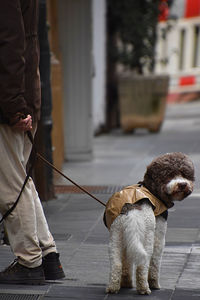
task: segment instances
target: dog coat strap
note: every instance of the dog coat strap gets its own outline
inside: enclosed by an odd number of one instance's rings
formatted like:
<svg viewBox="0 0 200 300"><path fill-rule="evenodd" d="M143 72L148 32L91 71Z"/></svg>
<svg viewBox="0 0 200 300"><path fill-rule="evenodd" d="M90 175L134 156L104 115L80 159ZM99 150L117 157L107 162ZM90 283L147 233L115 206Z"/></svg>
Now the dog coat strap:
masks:
<svg viewBox="0 0 200 300"><path fill-rule="evenodd" d="M168 210L167 206L159 199L154 196L148 189L143 186L142 186L139 188L142 193L144 193L149 200L153 205L155 208L154 212L155 216L157 216L161 214L167 210Z"/></svg>

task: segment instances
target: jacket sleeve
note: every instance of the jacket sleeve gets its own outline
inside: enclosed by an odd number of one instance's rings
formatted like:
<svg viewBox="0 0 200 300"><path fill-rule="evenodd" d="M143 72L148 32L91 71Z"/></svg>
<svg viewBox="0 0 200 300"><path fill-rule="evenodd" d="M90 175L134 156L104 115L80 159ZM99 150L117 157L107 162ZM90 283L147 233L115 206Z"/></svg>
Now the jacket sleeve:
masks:
<svg viewBox="0 0 200 300"><path fill-rule="evenodd" d="M20 3L20 0L7 0L1 1L0 16L0 111L4 119L6 119L9 124L15 123L17 116L27 115L28 111L27 105L24 96L25 78L24 74L25 68L25 61L24 57L25 49L25 34L23 20Z"/></svg>

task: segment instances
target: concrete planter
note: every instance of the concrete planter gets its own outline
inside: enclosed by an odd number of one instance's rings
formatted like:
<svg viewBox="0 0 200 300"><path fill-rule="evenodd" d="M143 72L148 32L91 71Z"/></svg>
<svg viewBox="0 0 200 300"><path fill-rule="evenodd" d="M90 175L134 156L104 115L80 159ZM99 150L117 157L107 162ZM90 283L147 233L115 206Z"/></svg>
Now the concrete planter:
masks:
<svg viewBox="0 0 200 300"><path fill-rule="evenodd" d="M129 132L137 128L147 128L151 132L157 132L160 130L164 117L165 110L166 104L166 98L168 90L169 77L161 75L151 75L147 76L137 75L132 76L120 76L119 81L120 112L120 118L121 126L124 132Z"/></svg>

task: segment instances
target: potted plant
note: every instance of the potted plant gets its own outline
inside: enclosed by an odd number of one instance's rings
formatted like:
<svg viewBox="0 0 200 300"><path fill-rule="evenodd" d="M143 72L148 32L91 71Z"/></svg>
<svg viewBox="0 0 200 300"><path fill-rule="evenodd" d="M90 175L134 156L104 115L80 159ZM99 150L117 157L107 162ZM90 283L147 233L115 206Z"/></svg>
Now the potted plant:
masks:
<svg viewBox="0 0 200 300"><path fill-rule="evenodd" d="M112 32L108 38L108 43L112 40L112 50L110 56L111 60L115 63L118 81L119 108L120 116L120 123L123 130L127 132L139 127L147 128L150 132L159 132L164 118L165 106L169 80L168 76L154 75L155 57L156 34L159 12L159 5L161 0L108 0L108 33Z"/></svg>

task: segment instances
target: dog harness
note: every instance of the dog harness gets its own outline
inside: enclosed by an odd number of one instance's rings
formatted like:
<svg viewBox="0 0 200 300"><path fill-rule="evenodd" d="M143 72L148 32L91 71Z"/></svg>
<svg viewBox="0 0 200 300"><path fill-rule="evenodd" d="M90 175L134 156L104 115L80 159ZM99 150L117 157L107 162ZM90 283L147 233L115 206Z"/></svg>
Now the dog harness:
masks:
<svg viewBox="0 0 200 300"><path fill-rule="evenodd" d="M156 216L158 216L168 210L168 209L163 202L154 196L148 189L143 186L139 185L141 184L135 184L137 185L132 185L126 187L120 191L113 194L109 199L106 205L105 216L105 221L106 225L110 230L110 227L113 222L119 214L121 214L123 206L128 203L130 204L134 204L143 199L148 199L152 205L153 207L155 217Z"/></svg>

